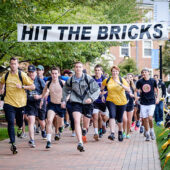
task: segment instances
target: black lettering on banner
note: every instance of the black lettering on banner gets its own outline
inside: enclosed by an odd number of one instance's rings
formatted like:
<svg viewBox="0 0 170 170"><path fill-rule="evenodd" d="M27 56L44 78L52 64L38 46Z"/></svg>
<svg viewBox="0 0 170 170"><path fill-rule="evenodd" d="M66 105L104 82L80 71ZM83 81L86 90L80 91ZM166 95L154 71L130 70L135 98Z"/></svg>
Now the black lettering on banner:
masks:
<svg viewBox="0 0 170 170"><path fill-rule="evenodd" d="M160 35L154 34L153 33L153 37L156 38L161 38L162 36L162 30L161 30L156 27L163 28L162 24L156 24L154 27L154 31L158 33Z"/></svg>
<svg viewBox="0 0 170 170"><path fill-rule="evenodd" d="M33 31L34 27L31 27L29 31L27 31L27 26L23 26L23 29L22 36L21 40L25 40L25 37L27 33L29 36L29 40L32 40Z"/></svg>
<svg viewBox="0 0 170 170"><path fill-rule="evenodd" d="M39 26L37 26L35 32L35 36L34 40L38 40L39 32Z"/></svg>
<svg viewBox="0 0 170 170"><path fill-rule="evenodd" d="M75 39L76 40L80 39L79 38L80 31L80 27L78 26L76 31L73 31L73 27L71 25L69 32L68 40L72 40L72 35L75 34L76 34Z"/></svg>
<svg viewBox="0 0 170 170"><path fill-rule="evenodd" d="M69 29L67 28L69 27L64 26L62 27L58 27L58 30L61 30L60 35L60 36L59 40L63 40L64 35L64 31Z"/></svg>
<svg viewBox="0 0 170 170"><path fill-rule="evenodd" d="M100 40L106 39L108 36L108 27L106 26L99 26L98 36L97 39ZM103 36L101 35L104 34Z"/></svg>
<svg viewBox="0 0 170 170"><path fill-rule="evenodd" d="M113 35L115 34L116 39L120 39L119 35L120 29L121 31L120 26L113 26L111 27L110 38L109 37L110 40L113 39Z"/></svg>
<svg viewBox="0 0 170 170"><path fill-rule="evenodd" d="M130 39L136 39L138 35L137 33L133 35L132 34L132 30L135 29L139 29L139 27L135 25L134 25L130 26L130 27L128 31L128 35Z"/></svg>
<svg viewBox="0 0 170 170"><path fill-rule="evenodd" d="M122 35L121 39L125 39L127 26L125 25L124 24L123 29Z"/></svg>
<svg viewBox="0 0 170 170"><path fill-rule="evenodd" d="M46 40L47 36L47 31L53 28L50 26L43 26L40 28L45 30L44 31L43 40Z"/></svg>
<svg viewBox="0 0 170 170"><path fill-rule="evenodd" d="M143 39L144 34L146 34L148 39L151 39L151 37L149 33L149 31L148 31L152 24L149 24L145 29L145 25L143 25L141 26L141 30L139 39Z"/></svg>
<svg viewBox="0 0 170 170"><path fill-rule="evenodd" d="M82 32L81 40L90 40L91 37L87 37L86 34L90 34L91 32L92 27L90 26L84 26ZM89 31L88 32L88 30L89 30Z"/></svg>

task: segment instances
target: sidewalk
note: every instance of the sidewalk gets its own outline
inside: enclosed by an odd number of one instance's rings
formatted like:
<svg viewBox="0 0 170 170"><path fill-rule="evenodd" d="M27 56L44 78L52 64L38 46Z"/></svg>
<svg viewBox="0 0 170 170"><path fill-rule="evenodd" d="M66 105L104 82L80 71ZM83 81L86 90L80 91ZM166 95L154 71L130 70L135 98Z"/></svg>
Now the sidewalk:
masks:
<svg viewBox="0 0 170 170"><path fill-rule="evenodd" d="M17 139L18 155L12 155L9 149L9 139L4 141L0 142L0 170L35 170L61 170L70 169L74 170L85 169L94 170L92 169L101 170L108 170L106 169L115 170L161 170L160 163L157 147L155 140L147 142L144 139L143 135L135 131L131 133L131 139L126 139L122 142L118 142L117 135L115 141L111 141L107 139L108 133L104 135L102 139L98 142L94 141L93 136L93 130L91 126L89 132L87 136L88 142L84 144L85 148L85 152L80 152L76 149L77 145L77 141L76 137L71 137L71 132L68 128L63 131L62 137L60 141L56 141L52 140L52 148L48 150L45 149L46 141L42 140L41 135L36 135L36 148L30 148L28 145L28 139ZM109 129L106 130L109 131Z"/></svg>

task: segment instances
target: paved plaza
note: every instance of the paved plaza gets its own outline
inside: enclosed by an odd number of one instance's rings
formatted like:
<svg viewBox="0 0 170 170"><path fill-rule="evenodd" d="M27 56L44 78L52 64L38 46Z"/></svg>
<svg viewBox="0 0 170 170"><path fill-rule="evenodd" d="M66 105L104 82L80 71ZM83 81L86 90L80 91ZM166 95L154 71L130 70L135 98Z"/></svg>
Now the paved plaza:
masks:
<svg viewBox="0 0 170 170"><path fill-rule="evenodd" d="M111 141L107 139L109 132L106 133L98 142L94 141L93 136L93 130L91 126L89 132L87 136L88 142L84 144L85 148L85 152L80 152L76 149L77 145L77 141L76 137L71 137L71 132L68 128L63 131L62 137L60 141L56 141L52 140L52 148L48 150L45 149L46 141L43 140L40 135L36 135L36 148L30 148L28 145L28 138L24 139L17 139L18 153L17 155L12 155L9 149L10 145L8 143L9 139L0 142L0 170L59 170L74 169L104 170L110 169L111 170L161 170L159 157L156 142L155 140L147 142L144 139L143 135L135 131L131 133L131 139L126 139L122 142L118 142L117 135L115 141ZM106 130L109 131L109 129Z"/></svg>

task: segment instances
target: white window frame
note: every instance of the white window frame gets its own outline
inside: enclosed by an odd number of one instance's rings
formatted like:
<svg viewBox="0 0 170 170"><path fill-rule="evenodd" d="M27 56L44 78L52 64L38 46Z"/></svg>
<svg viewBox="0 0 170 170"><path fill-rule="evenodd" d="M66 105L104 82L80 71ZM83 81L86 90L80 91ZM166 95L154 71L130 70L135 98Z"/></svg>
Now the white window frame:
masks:
<svg viewBox="0 0 170 170"><path fill-rule="evenodd" d="M142 44L143 50L142 49L143 54L143 58L151 58L152 53L150 56L145 56L144 51L145 50L144 45L145 42L148 41L151 42L151 51L153 48L153 41L149 40L146 40L146 41L142 41L143 46Z"/></svg>
<svg viewBox="0 0 170 170"><path fill-rule="evenodd" d="M129 47L124 47L120 46L119 51L119 56L122 58L124 58L125 55L122 55L121 51L122 53L122 48L128 48L129 53L128 54L129 58L131 53L130 49L131 51L130 46L130 42L127 42L128 46Z"/></svg>

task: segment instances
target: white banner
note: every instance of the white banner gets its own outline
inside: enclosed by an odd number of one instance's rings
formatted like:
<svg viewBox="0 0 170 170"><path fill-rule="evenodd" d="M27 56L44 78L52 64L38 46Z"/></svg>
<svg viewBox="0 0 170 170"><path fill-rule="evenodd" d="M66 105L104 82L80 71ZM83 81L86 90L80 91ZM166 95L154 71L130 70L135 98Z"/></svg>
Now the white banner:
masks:
<svg viewBox="0 0 170 170"><path fill-rule="evenodd" d="M71 24L67 25L45 24L17 24L18 34L17 33L18 41L21 42L85 42L108 41L125 41L148 40L164 40L168 39L168 30L167 23L135 23L133 24L100 24L88 25L76 24L78 25Z"/></svg>

